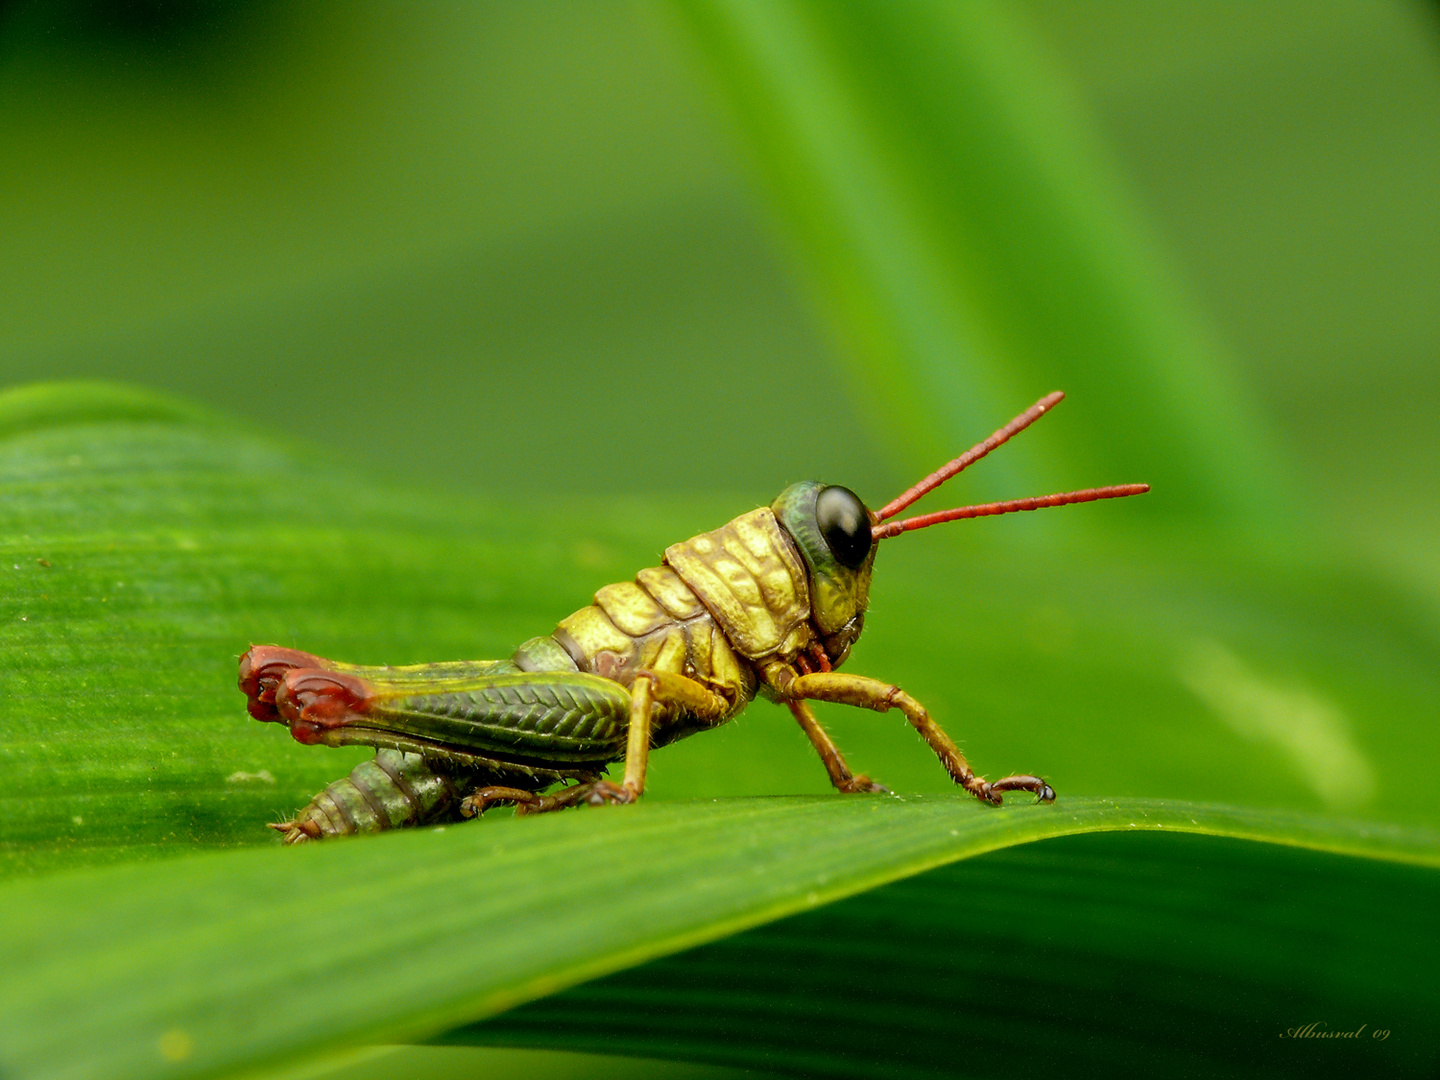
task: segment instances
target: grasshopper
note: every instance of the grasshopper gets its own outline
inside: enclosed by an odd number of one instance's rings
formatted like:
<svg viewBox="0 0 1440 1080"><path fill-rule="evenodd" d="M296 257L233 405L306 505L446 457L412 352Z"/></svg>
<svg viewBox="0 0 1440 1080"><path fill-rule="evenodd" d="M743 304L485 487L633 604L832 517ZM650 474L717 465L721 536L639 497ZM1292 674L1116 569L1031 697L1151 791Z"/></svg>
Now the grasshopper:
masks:
<svg viewBox="0 0 1440 1080"><path fill-rule="evenodd" d="M839 670L862 631L877 542L940 522L1139 494L1149 485L1123 485L959 508L893 521L895 515L1027 427L1064 397L1057 391L881 508L872 512L847 488L808 481L788 486L771 504L666 549L662 564L598 591L592 603L561 621L553 633L524 642L507 660L371 667L343 664L279 646L254 645L240 658L239 683L254 719L286 724L301 744L374 746L378 754L320 793L291 820L274 825L289 843L474 817L496 803L512 803L521 815L571 806L632 803L644 792L649 751L733 719L758 693L787 706L816 749L836 790L847 793L888 791L867 776L853 773L807 703L826 700L882 712L897 708L934 751L954 782L987 804L1000 805L1003 791L1032 791L1040 802L1053 803L1055 792L1041 777L1015 774L993 782L976 775L962 753L921 704L896 685ZM624 760L620 783L602 778L605 767Z"/></svg>

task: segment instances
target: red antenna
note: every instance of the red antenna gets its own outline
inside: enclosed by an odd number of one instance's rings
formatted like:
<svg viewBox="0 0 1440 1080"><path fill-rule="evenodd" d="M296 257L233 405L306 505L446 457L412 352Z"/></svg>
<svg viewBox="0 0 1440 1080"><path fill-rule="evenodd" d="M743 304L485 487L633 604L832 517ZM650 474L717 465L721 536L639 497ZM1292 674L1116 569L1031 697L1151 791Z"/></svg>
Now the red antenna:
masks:
<svg viewBox="0 0 1440 1080"><path fill-rule="evenodd" d="M932 513L872 527L872 539L878 540L946 521L1032 510L1047 507L1141 494L1149 490L1148 484L1129 484L977 505ZM1058 391L1048 395L987 438L925 478L885 505L877 514L878 521L886 521L1026 428L1064 398L1063 392Z"/></svg>
<svg viewBox="0 0 1440 1080"><path fill-rule="evenodd" d="M1057 391L1048 395L987 438L925 478L891 501L878 512L878 520L884 521L898 513L1002 444L1037 420L1065 397L1064 392Z"/></svg>

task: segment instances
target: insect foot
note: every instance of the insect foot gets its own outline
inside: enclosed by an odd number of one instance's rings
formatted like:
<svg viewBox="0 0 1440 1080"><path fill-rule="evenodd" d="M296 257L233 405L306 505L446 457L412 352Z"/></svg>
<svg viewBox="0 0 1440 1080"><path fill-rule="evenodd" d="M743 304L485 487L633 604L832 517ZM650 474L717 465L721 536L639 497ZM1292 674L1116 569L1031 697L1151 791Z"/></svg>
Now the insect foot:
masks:
<svg viewBox="0 0 1440 1080"><path fill-rule="evenodd" d="M868 776L861 774L839 781L835 783L837 790L843 793L866 793L891 794L891 790L881 784L871 781Z"/></svg>
<svg viewBox="0 0 1440 1080"><path fill-rule="evenodd" d="M596 806L601 805L620 805L634 803L639 798L638 793L628 786L618 785L609 781L602 780L594 783L591 790L584 800L588 805Z"/></svg>
<svg viewBox="0 0 1440 1080"><path fill-rule="evenodd" d="M1001 792L1013 790L1033 792L1036 796L1038 802L1049 804L1054 802L1056 796L1052 787L1042 779L1027 775L1015 775L993 782L984 782L980 797L994 805L1000 805L1004 802Z"/></svg>

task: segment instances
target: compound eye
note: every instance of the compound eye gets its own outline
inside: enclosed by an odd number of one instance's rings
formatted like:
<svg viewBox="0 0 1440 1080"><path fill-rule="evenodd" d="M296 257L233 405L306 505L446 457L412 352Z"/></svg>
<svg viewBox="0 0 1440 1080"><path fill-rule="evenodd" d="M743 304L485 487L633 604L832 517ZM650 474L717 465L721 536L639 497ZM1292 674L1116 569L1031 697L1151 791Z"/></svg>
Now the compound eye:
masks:
<svg viewBox="0 0 1440 1080"><path fill-rule="evenodd" d="M829 486L819 492L816 503L816 522L820 532L838 562L847 568L856 569L862 566L872 547L871 523L868 512L859 498L849 489L839 486Z"/></svg>

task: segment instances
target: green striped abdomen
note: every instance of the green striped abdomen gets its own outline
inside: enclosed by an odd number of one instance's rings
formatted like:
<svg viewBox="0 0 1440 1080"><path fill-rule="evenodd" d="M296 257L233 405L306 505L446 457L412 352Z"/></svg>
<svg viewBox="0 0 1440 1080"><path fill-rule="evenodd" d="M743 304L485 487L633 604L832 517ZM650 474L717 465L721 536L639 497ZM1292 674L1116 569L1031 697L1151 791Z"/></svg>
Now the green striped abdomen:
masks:
<svg viewBox="0 0 1440 1080"><path fill-rule="evenodd" d="M458 819L459 802L476 786L474 776L439 773L418 755L380 749L374 758L357 765L348 776L332 783L287 823L285 839L288 844L306 840L375 832Z"/></svg>

